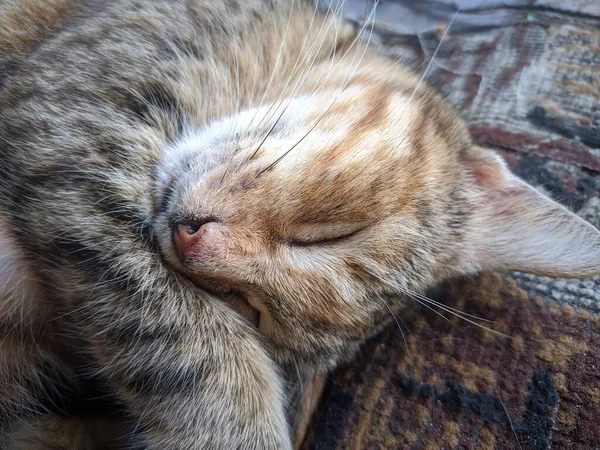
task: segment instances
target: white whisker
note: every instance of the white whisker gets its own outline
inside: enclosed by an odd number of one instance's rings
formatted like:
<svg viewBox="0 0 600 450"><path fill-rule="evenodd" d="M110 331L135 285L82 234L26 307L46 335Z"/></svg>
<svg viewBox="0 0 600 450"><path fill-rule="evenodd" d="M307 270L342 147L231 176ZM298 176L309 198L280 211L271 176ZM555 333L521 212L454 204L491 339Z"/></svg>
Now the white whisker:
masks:
<svg viewBox="0 0 600 450"><path fill-rule="evenodd" d="M462 8L458 8L449 23L440 39L440 41L436 47L432 56L421 75L417 84L408 99L405 106L400 113L398 117L401 118L403 117L407 109L412 103L413 98L419 90L422 84L426 78L441 47L446 38L451 28L451 27L459 13ZM396 146L398 148L405 144L406 140L409 137L405 135L400 139Z"/></svg>
<svg viewBox="0 0 600 450"><path fill-rule="evenodd" d="M394 313L390 306L388 304L383 297L379 297L388 310L392 316L401 333L402 338L405 344L407 351L409 351L409 349L407 341L404 333L396 315ZM410 331L406 324L402 321L408 333L410 333Z"/></svg>
<svg viewBox="0 0 600 450"><path fill-rule="evenodd" d="M428 308L433 310L433 308L429 307L427 303L431 304L469 323L492 333L506 338L510 338L510 336L480 324L464 316L462 312L458 313L438 302L435 302L425 296L419 295L404 287L396 286L400 291L409 296L424 306ZM446 320L450 320L446 318L446 317L442 315ZM440 313L434 310L437 313L441 315Z"/></svg>
<svg viewBox="0 0 600 450"><path fill-rule="evenodd" d="M332 24L331 21L327 28L318 48L315 49L315 46L321 36L324 26L325 21L323 21L318 34L308 51L308 54L302 60L303 64L308 57L312 57L310 63L297 80L291 92L282 98L285 90L287 88L297 69L297 63L294 67L276 101L271 106L259 123L256 135L258 136L262 130L259 126L264 122L269 122L286 100L287 103L277 119L272 125L269 130L263 138L255 151L250 158L253 158L258 152L289 106L313 66L324 43L326 35ZM310 29L303 44L303 49L310 32ZM315 3L315 9L313 13L316 14L317 9ZM296 62L298 63L299 57Z"/></svg>
<svg viewBox="0 0 600 450"><path fill-rule="evenodd" d="M416 86L408 100L408 105L416 93L419 89L427 75L435 59L440 48L451 28L451 27L460 11L461 8L458 8L445 30L432 56L419 80Z"/></svg>
<svg viewBox="0 0 600 450"><path fill-rule="evenodd" d="M520 450L523 450L519 439L515 429L511 418L506 407L498 394L496 387L494 385L494 392L504 410L510 426Z"/></svg>
<svg viewBox="0 0 600 450"><path fill-rule="evenodd" d="M457 309L436 301L430 298L416 292L410 291L414 295L428 302L437 306L446 308L450 311L456 312L458 314L473 318L482 321L491 323L495 323L495 321L488 319L481 318L481 317L469 314ZM404 288L407 289L409 288Z"/></svg>
<svg viewBox="0 0 600 450"><path fill-rule="evenodd" d="M316 127L331 109L350 80L354 75L364 56L369 46L373 31L375 12L376 7L379 1L377 0L370 16L373 18L369 38L366 43L362 54L358 62L350 74L348 74L341 87L336 91L337 93L328 107L316 120L309 130L289 149L282 155L256 175L259 176L266 171L268 171L284 158L300 144ZM366 27L366 24L365 24L349 48L335 67L334 70L342 61L358 40ZM322 88L328 79L329 75L328 76L321 86ZM354 62L357 53L355 53L352 62Z"/></svg>
<svg viewBox="0 0 600 450"><path fill-rule="evenodd" d="M271 105L267 112L256 127L260 129L260 126L263 121L268 121L270 118L269 114L271 110L279 101L283 95L295 73L301 61L303 62L305 58L301 58L304 51L305 46L307 42L313 27L317 11L317 5L315 2L315 5L309 26L294 65L291 70L289 75L280 92L277 99ZM249 123L249 126L251 126L256 115L256 113L253 118ZM320 30L319 35L323 28L323 23Z"/></svg>
<svg viewBox="0 0 600 450"><path fill-rule="evenodd" d="M289 31L295 5L295 0L292 0L288 19L285 30L276 60L275 64L273 68L262 97L259 106L263 105L268 93L280 63L284 48L287 40L287 36Z"/></svg>
<svg viewBox="0 0 600 450"><path fill-rule="evenodd" d="M336 55L336 47L339 31L339 26L342 20L343 6L346 0L341 0L338 4L333 14L333 19L329 21L329 25L326 29L326 34L332 26L336 27L335 28L334 36L332 42L331 55L329 58L329 67L328 74L332 73L331 69ZM319 47L313 51L314 56L297 81L287 99L288 103L282 113L283 115L300 89L304 84L308 76L311 72L317 60L317 55L321 52L327 33L320 42ZM320 36L320 32L319 35L311 47L314 47ZM315 95L315 90L314 89L309 95ZM320 75L316 82L317 83L320 81L321 77ZM338 12L340 21L337 21Z"/></svg>

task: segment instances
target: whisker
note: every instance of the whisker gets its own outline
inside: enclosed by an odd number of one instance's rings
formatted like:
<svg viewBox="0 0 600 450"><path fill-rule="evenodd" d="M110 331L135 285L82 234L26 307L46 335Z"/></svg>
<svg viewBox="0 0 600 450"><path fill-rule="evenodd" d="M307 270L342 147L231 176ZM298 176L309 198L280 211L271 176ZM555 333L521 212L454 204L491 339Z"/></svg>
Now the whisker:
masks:
<svg viewBox="0 0 600 450"><path fill-rule="evenodd" d="M254 158L264 143L287 110L298 90L313 66L325 40L325 35L319 46L316 50L313 50L317 40L312 44L309 50L310 54L314 55L308 67L297 81L291 93L284 99L280 101L292 78L295 74L297 63L293 68L292 72L286 81L285 85L276 101L271 106L259 124L259 125L264 121L268 122L277 110L282 106L283 102L287 100L287 104L275 122L271 127L249 159ZM323 29L324 21L317 37L319 38ZM272 109L276 105L274 113L269 115ZM304 46L308 37L308 33L302 46ZM331 22L325 31L327 32L331 26ZM317 10L315 5L314 14ZM306 59L306 56L302 61L303 63Z"/></svg>
<svg viewBox="0 0 600 450"><path fill-rule="evenodd" d="M260 63L255 63L254 67L253 80L251 90L250 98L247 104L250 107L254 106L253 105L256 87L256 83L259 64ZM263 55L263 49L264 48L260 47L260 56L258 60L262 59Z"/></svg>
<svg viewBox="0 0 600 450"><path fill-rule="evenodd" d="M385 300L384 298L380 296L381 299L383 303L386 307L392 316L401 333L402 338L405 344L408 353L409 349L408 344L404 333L396 315L395 315L393 311L389 305ZM410 334L410 331L406 324L402 321L405 327Z"/></svg>
<svg viewBox="0 0 600 450"><path fill-rule="evenodd" d="M267 132L255 150L250 157L250 159L253 159L260 150L265 142L269 137L283 116L284 112L285 113L285 109L279 116Z"/></svg>
<svg viewBox="0 0 600 450"><path fill-rule="evenodd" d="M234 119L231 124L229 134L232 134L233 130L237 129L237 125L240 111L241 93L239 73L239 47L235 38L235 32L232 32L234 38L233 41L234 46L235 74L237 90L237 102L234 113ZM231 153L233 154L235 150L239 145L241 134L238 134L235 140L232 140L231 147ZM234 156L232 156L229 161L227 166L221 178L220 184L222 183L229 168L230 163ZM225 4L230 23L233 23L230 9L228 4ZM255 76L256 74L256 65L255 67Z"/></svg>
<svg viewBox="0 0 600 450"><path fill-rule="evenodd" d="M503 408L507 418L510 426L520 450L523 450L519 439L508 411L505 405L502 401L499 395L495 386L494 387L494 393L495 393L498 400Z"/></svg>
<svg viewBox="0 0 600 450"><path fill-rule="evenodd" d="M444 305L437 302L433 303L431 300L426 297L416 295L411 291L401 287L400 290L402 291L424 306L426 306L430 309L434 310L425 303L433 304L435 306L465 321L494 334L507 338L510 338L510 336L480 324L464 316L449 309ZM448 320L445 316L441 315Z"/></svg>
<svg viewBox="0 0 600 450"><path fill-rule="evenodd" d="M332 45L331 54L329 58L329 67L327 80L332 72L332 67L336 54L336 46L339 30L339 26L343 18L343 6L346 0L342 0L338 2L336 9L333 14L333 18L326 30L326 33L333 25L335 28L334 36L332 40ZM291 93L288 97L288 102L282 114L286 111L297 93L304 84L308 76L315 64L317 59L317 56L321 50L325 41L326 35L324 35L318 48L313 51L314 55L311 62L304 70L303 74L298 79ZM321 76L316 80L316 84L321 80ZM316 91L313 90L310 95L314 95ZM339 23L337 19L339 13ZM319 93L322 88L319 88ZM320 32L318 37L320 37Z"/></svg>
<svg viewBox="0 0 600 450"><path fill-rule="evenodd" d="M260 102L260 106L263 105L278 68L286 41L287 37L289 31L295 5L295 0L292 0L288 19L285 30L276 60L275 65L273 68L262 97Z"/></svg>
<svg viewBox="0 0 600 450"><path fill-rule="evenodd" d="M237 128L237 124L239 115L241 96L240 80L239 71L240 66L239 63L239 47L238 42L236 38L236 34L233 30L232 32L234 52L235 71L236 91L236 101L235 112L234 116L235 118L231 125L230 134ZM230 23L233 24L233 20L229 6L226 2L224 7L226 8ZM237 139L232 145L234 149L239 143L239 134ZM233 95L232 100L233 102Z"/></svg>
<svg viewBox="0 0 600 450"><path fill-rule="evenodd" d="M305 62L307 58L312 56L311 66L317 56L324 41L324 38L318 49L314 50L316 44L323 31L325 21L322 22L317 38L311 45L305 56L304 50L314 23L317 13L317 2L315 6L309 27L299 52L295 63L285 83L281 90L277 100L272 103L257 125L256 138L262 131L261 124L270 120L272 116L279 108L285 100L280 100L296 73L301 64ZM291 103L292 93L289 97L288 103L275 122L270 128L253 153L250 158L251 160L256 155L266 140L275 128ZM258 107L252 118L241 135L246 135L248 130L252 125L259 111ZM232 155L221 178L221 184L228 173L233 157ZM268 85L261 101L261 106L269 87ZM284 41L289 28L289 20L284 37ZM292 91L297 92L298 81ZM270 114L274 107L273 114ZM330 24L326 31L330 28Z"/></svg>
<svg viewBox="0 0 600 450"><path fill-rule="evenodd" d="M459 314L464 316L471 317L478 320L491 323L495 323L495 321L488 319L483 318L478 316L466 313L465 312L436 301L430 298L416 292L412 291L413 295L418 296L422 299L431 303L437 306L446 308ZM409 288L404 288L407 289Z"/></svg>
<svg viewBox="0 0 600 450"><path fill-rule="evenodd" d="M289 75L280 92L277 99L271 105L257 126L259 129L263 121L267 121L273 116L268 116L273 108L279 101L283 95L295 73L302 59L302 63L305 58L301 58L303 54L306 43L309 37L313 26L317 11L317 5L315 2L315 7L313 11L313 15L306 34L299 52L294 65L291 70ZM319 32L319 37L323 27L323 23ZM250 126L256 116L256 115L256 113L250 123Z"/></svg>
<svg viewBox="0 0 600 450"><path fill-rule="evenodd" d="M332 67L334 59L330 57L330 68L327 72L327 75L317 90L313 91L312 94L316 93L321 91L329 79L329 78L335 71L340 64L344 61L348 54L352 51L354 47L361 39L365 31L369 26L369 37L365 43L363 53L362 53L358 63L351 74L345 79L348 80L353 76L366 52L370 43L373 33L375 22L376 9L379 3L379 0L375 0L371 12L363 24L359 32L351 44L336 64L336 65ZM356 59L357 52L354 52L352 64ZM346 86L348 81L342 82L342 88ZM340 21L344 20L340 15ZM320 81L319 77L318 81Z"/></svg>
<svg viewBox="0 0 600 450"><path fill-rule="evenodd" d="M407 109L411 104L414 97L420 88L428 74L430 69L431 68L436 57L451 28L451 27L459 13L461 9L460 6L454 14L448 25L445 30L437 46L436 47L432 56L425 68L408 100L406 104L398 116L399 118L403 117ZM406 142L407 136L403 136L399 141L395 148L398 148Z"/></svg>
<svg viewBox="0 0 600 450"><path fill-rule="evenodd" d="M450 29L461 9L460 6L453 16L451 20L445 30L433 54L417 84L413 92L409 98L408 103L410 103L413 97L420 87L427 75L436 57L438 52L442 45Z"/></svg>
<svg viewBox="0 0 600 450"><path fill-rule="evenodd" d="M264 169L257 174L257 177L261 175L272 168L284 158L300 144L316 127L323 119L328 112L330 111L338 97L354 74L363 58L369 45L373 30L373 26L371 26L370 35L360 59L351 74L349 74L331 103L328 107L317 119L311 128L301 137L299 141L295 144L282 155ZM365 25L348 50L344 55L342 59L346 56L352 47L358 40L362 31L367 27ZM371 15L373 18L373 25L374 23L374 17L375 8L379 1L380 0L376 0L375 6ZM341 59L336 66L340 64ZM325 81L322 85L324 86Z"/></svg>
<svg viewBox="0 0 600 450"><path fill-rule="evenodd" d="M416 297L413 297L413 299L423 306L429 309L443 318L450 323L453 324L453 322L445 316L438 311L433 308L426 303L421 301L421 300Z"/></svg>

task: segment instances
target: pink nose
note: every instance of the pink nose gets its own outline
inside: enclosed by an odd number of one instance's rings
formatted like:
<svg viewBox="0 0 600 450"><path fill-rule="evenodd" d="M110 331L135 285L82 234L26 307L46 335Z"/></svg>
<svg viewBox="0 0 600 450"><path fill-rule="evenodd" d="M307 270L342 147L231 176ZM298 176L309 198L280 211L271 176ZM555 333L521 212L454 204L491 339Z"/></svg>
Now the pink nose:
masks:
<svg viewBox="0 0 600 450"><path fill-rule="evenodd" d="M177 226L174 233L174 239L180 256L185 259L192 255L201 256L206 256L213 255L218 252L223 243L223 236L222 229L223 225L217 222L208 222L198 226L181 224Z"/></svg>

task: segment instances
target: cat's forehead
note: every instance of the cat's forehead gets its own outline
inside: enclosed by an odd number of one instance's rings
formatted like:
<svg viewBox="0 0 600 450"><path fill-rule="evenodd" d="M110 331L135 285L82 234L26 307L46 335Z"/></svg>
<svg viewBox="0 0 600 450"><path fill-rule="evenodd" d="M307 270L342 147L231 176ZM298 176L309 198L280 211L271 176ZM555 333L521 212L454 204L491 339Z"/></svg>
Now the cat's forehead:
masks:
<svg viewBox="0 0 600 450"><path fill-rule="evenodd" d="M217 216L229 212L231 216L249 218L256 214L266 217L266 213L285 218L285 222L345 220L349 217L364 219L359 212L368 210L378 214L384 209L392 212L414 196L430 172L431 159L424 154L429 152L421 146L426 131L417 111L406 97L389 88L356 86L341 91L337 90L301 96L288 101L246 111L214 123L208 127L181 140L171 152L173 160L181 160L181 155L192 154L193 167L180 185L181 203L192 214L198 211Z"/></svg>
<svg viewBox="0 0 600 450"><path fill-rule="evenodd" d="M402 96L385 89L355 89L331 92L318 98L318 103L313 100L306 112L289 127L283 127L280 132L266 138L259 137L258 145L249 138L241 151L252 157L245 160L260 169L259 174L273 173L273 177L291 181L300 176L311 178L324 178L349 174L356 178L375 170L382 171L385 165L394 165L414 152L413 139L420 131L415 128L415 108Z"/></svg>
<svg viewBox="0 0 600 450"><path fill-rule="evenodd" d="M259 151L252 156L276 156L260 150L277 149L276 140L281 138L290 140L297 139L297 145L317 139L322 145L336 139L351 136L359 137L387 132L389 138L394 139L403 132L416 110L409 98L397 92L389 85L368 86L353 84L349 86L318 86L292 98L285 97L289 92L282 93L276 101L263 106L249 108L213 122L198 130L192 130L173 143L165 154L166 159L180 159L182 155L204 153L208 159L214 160L215 149L221 147L223 143L229 143L232 150L241 150L253 152L253 147ZM315 149L319 146L311 145Z"/></svg>
<svg viewBox="0 0 600 450"><path fill-rule="evenodd" d="M279 135L284 131L288 134L292 133L301 126L311 111L314 101L310 96L302 96L283 102L257 107L244 109L234 114L212 122L199 129L190 129L168 146L162 156L158 169L157 177L160 184L166 185L173 176L179 176L181 172L193 166L194 170L193 175L199 183L213 171L221 169L223 165L240 155L241 148L247 152L260 148L263 138L273 138Z"/></svg>

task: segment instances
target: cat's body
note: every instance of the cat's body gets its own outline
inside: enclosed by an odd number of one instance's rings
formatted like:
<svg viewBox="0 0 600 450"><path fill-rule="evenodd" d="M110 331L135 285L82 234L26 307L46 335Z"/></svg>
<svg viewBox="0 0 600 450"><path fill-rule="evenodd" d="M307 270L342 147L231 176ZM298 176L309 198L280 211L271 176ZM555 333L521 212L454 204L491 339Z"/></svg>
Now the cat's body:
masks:
<svg viewBox="0 0 600 450"><path fill-rule="evenodd" d="M444 278L491 268L528 270L557 275L588 276L598 272L599 232L514 178L492 152L474 147L459 116L406 69L373 53L350 25L316 14L310 4L282 1L120 1L83 4L66 1L10 2L0 6L0 19L16 32L0 36L0 165L4 278L10 277L1 305L0 418L8 448L35 448L31 439L57 431L42 421L30 429L14 419L34 417L48 396L53 400L86 396L91 378L103 392L123 403L128 415L119 422L132 424L128 443L155 449L291 449L290 431L285 417L284 380L277 365L305 379L332 367L392 317L405 295L420 291ZM45 392L57 379L68 388L51 396ZM19 26L11 17L29 18L29 26ZM49 20L38 20L44 10Z"/></svg>

